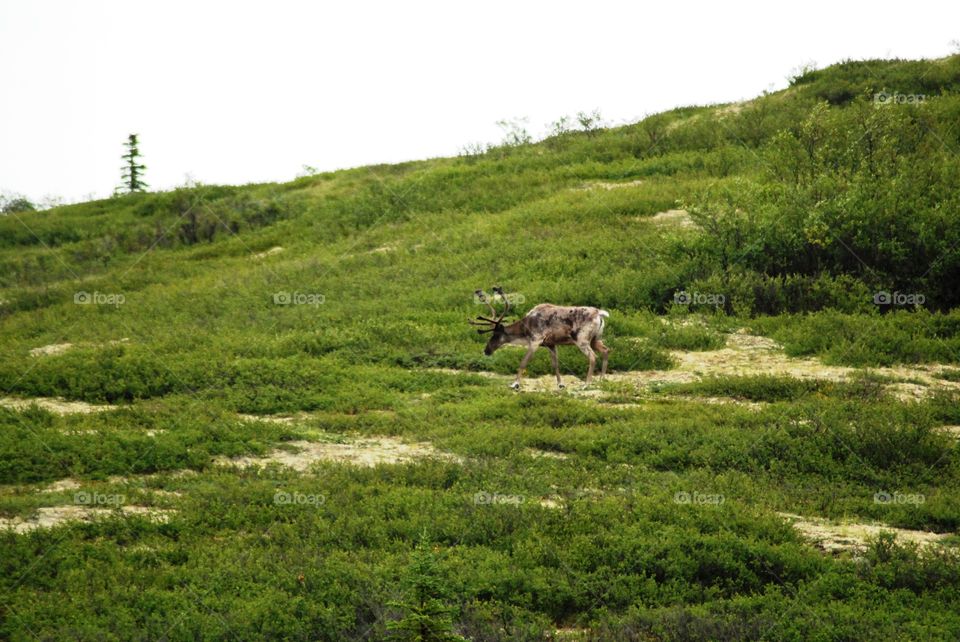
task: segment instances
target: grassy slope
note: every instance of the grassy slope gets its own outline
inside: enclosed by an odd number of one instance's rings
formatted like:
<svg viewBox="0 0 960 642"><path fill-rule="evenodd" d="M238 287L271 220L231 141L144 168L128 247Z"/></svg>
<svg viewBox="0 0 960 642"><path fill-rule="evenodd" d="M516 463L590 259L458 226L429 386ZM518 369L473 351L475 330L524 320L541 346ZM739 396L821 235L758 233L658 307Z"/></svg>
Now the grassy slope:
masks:
<svg viewBox="0 0 960 642"><path fill-rule="evenodd" d="M4 636L127 636L134 628L177 637L246 637L269 632L294 638L380 635L412 540L425 527L441 546L461 626L479 639L532 636L553 625L582 625L617 640L639 631L654 637L847 639L882 636L947 637L959 631L956 557L932 561L879 547L861 564L821 557L772 514L776 511L877 520L953 533L960 522L956 448L934 425L959 421L951 399L907 406L851 390L777 393L761 412L663 399L630 411L558 395L511 395L498 380L443 374L430 366L510 373L519 355L505 350L488 361L463 319L477 312L470 292L500 282L528 300L597 305L610 309L614 370L664 368L679 337L664 335L652 311L668 311L674 293L705 277L697 230L651 224L650 215L767 172L760 149L777 131L801 121L821 98L844 107L853 97L894 86L898 92L955 92L957 59L945 62L852 64L808 75L789 88L736 110L708 107L675 110L617 130L570 134L531 146L495 149L481 156L372 167L307 177L282 185L197 188L83 204L0 221L0 390L20 396L52 396L125 405L113 414L60 418L41 411L0 411L0 482L23 485L75 475L104 490L107 476L192 468L205 472L196 478L149 483L185 491L171 524L112 522L26 536L4 536ZM902 313L883 315L828 310L812 315L710 320L720 330L748 323L781 339L794 354L820 354L836 362L958 361L957 314ZM328 466L314 479L277 471L224 474L207 468L211 455L259 452L310 429L421 438L470 459L463 465L428 463L367 471ZM476 492L567 497L569 509L473 504ZM303 426L241 423L235 413L316 412ZM324 506L278 506L271 500L277 488L325 493ZM7 515L26 514L53 496L7 492L0 505ZM879 488L925 494L923 505L887 506L872 502ZM677 491L722 493L723 506L677 506ZM323 294L323 305L275 305L277 293ZM124 295L120 306L73 304L80 292ZM29 349L66 340L77 345L60 356L33 357ZM567 453L567 460L530 459L526 447ZM582 357L560 352L565 371L583 373ZM585 188L596 182L639 182L619 189ZM547 355L539 355L530 372L547 372ZM276 246L284 250L259 259L252 255ZM63 429L93 429L95 438Z"/></svg>

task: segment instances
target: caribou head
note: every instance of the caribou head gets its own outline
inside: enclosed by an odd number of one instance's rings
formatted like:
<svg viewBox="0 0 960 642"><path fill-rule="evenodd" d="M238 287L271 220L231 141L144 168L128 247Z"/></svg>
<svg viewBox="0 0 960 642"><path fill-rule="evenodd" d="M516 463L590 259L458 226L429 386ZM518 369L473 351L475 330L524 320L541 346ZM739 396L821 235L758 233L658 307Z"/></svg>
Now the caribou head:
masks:
<svg viewBox="0 0 960 642"><path fill-rule="evenodd" d="M504 303L502 311L498 313L487 295L480 288L474 293L477 300L486 304L490 312L490 316L477 315L476 320L467 321L472 325L482 327L477 330L478 334L492 334L483 350L486 356L492 355L496 350L510 342L510 337L502 321L510 311L510 304L508 298L500 286L494 286L493 293L500 296Z"/></svg>

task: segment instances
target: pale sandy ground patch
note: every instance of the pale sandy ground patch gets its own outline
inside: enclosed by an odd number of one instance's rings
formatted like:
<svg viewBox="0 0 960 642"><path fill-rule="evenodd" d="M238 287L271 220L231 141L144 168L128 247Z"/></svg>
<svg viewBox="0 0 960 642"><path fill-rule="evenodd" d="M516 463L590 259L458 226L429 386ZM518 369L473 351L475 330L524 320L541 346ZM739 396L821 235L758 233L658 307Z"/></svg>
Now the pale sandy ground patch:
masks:
<svg viewBox="0 0 960 642"><path fill-rule="evenodd" d="M95 405L80 401L70 401L59 398L23 398L1 397L0 406L20 411L24 410L33 405L57 414L85 414L109 410L114 407L107 405Z"/></svg>
<svg viewBox="0 0 960 642"><path fill-rule="evenodd" d="M728 335L726 345L723 349L708 351L671 351L669 355L677 361L676 369L612 373L607 376L610 381L630 383L639 388L646 388L658 384L695 382L711 377L748 376L767 375L840 382L852 380L856 375L867 372L896 379L908 379L913 381L892 383L885 386L890 393L902 400L922 399L938 389L960 390L960 384L940 379L935 376L940 366L899 366L864 369L855 367L826 365L816 358L792 358L785 355L780 345L771 339L742 330ZM543 377L530 383L532 389L542 388L545 379L548 383L553 377Z"/></svg>
<svg viewBox="0 0 960 642"><path fill-rule="evenodd" d="M145 506L129 505L121 506L115 509L109 508L100 508L76 505L64 505L38 508L33 516L25 519L20 517L8 518L0 518L0 530L12 529L16 533L20 534L43 528L53 528L68 522L91 522L95 520L117 515L128 516L143 516L158 522L166 522L175 511L171 509L163 509Z"/></svg>
<svg viewBox="0 0 960 642"><path fill-rule="evenodd" d="M29 351L30 356L35 356L56 355L64 353L73 347L73 343L67 342L63 343L51 344L34 348Z"/></svg>
<svg viewBox="0 0 960 642"><path fill-rule="evenodd" d="M115 507L93 506L78 502L72 504L41 507L28 517L0 518L0 531L9 529L20 535L37 529L54 528L69 522L88 522L113 516L144 516L154 521L165 522L178 511L172 509L123 503L125 499L120 499L121 504ZM180 491L144 487L142 482L164 474L174 477L182 477L188 474L195 475L195 471L186 470L164 473L160 473L130 477L114 476L107 480L108 484L126 486L118 492L112 490L102 494L125 498L127 492L147 493L163 500L172 500L184 496ZM87 483L73 478L64 478L37 488L29 486L8 486L0 487L0 493L14 493L33 492L45 494L62 493L77 493Z"/></svg>
<svg viewBox="0 0 960 642"><path fill-rule="evenodd" d="M657 225L671 226L683 228L692 228L697 227L696 223L693 221L686 210L678 209L670 209L656 214L649 217L637 217L637 221L648 221Z"/></svg>
<svg viewBox="0 0 960 642"><path fill-rule="evenodd" d="M221 466L236 466L240 468L276 463L300 472L307 471L314 462L329 461L369 467L385 464L407 463L430 458L462 463L462 458L438 450L427 442L406 443L395 438L383 436L378 437L350 439L340 443L301 441L288 442L296 451L277 449L263 457L248 456L235 458L217 457L214 462ZM41 507L29 518L0 518L0 530L11 528L19 534L39 528L51 528L69 521L90 521L113 514L134 515L145 515L164 522L174 510L132 505L124 505L115 509L76 505ZM182 492L142 487L144 481L163 476L178 478L197 475L196 471L186 469L136 476L110 476L106 482L115 485L135 485L137 490L168 499L182 497ZM77 491L83 487L82 481L66 477L29 492L50 493ZM23 492L23 487L5 487L3 492Z"/></svg>
<svg viewBox="0 0 960 642"><path fill-rule="evenodd" d="M610 190L620 189L640 186L645 182L642 180L631 180L633 181L621 182L616 182L596 181L587 183L579 187L573 188L576 191L581 191L596 190L600 189L609 191Z"/></svg>
<svg viewBox="0 0 960 642"><path fill-rule="evenodd" d="M279 253L284 251L284 248L280 246L274 246L264 251L253 254L251 258L258 259L262 259Z"/></svg>
<svg viewBox="0 0 960 642"><path fill-rule="evenodd" d="M283 425L293 425L305 423L323 417L325 413L319 412L300 412L292 414L258 415L253 414L239 413L238 416L242 421L258 421L278 424ZM391 409L365 409L355 413L358 415L369 415L387 417L392 417L396 416L396 411Z"/></svg>
<svg viewBox="0 0 960 642"><path fill-rule="evenodd" d="M145 489L146 491L158 496L166 498L179 498L183 496L183 493L179 491L173 491L162 489L154 489Z"/></svg>
<svg viewBox="0 0 960 642"><path fill-rule="evenodd" d="M475 371L461 370L452 368L440 367L435 367L426 369L432 372L454 375L474 375L488 378L501 379L512 378L512 376L498 374L486 371ZM518 352L519 356L522 353Z"/></svg>
<svg viewBox="0 0 960 642"><path fill-rule="evenodd" d="M565 460L569 458L569 455L565 453L554 451L549 451L533 448L526 448L525 453L534 458L547 458L552 459Z"/></svg>
<svg viewBox="0 0 960 642"><path fill-rule="evenodd" d="M869 540L875 538L882 532L889 532L894 534L898 543L914 543L922 547L938 544L950 535L923 531L898 528L876 523L838 522L816 517L806 517L789 513L776 513L785 519L806 539L825 552L834 553L844 551L850 551L856 553L866 550Z"/></svg>
<svg viewBox="0 0 960 642"><path fill-rule="evenodd" d="M53 356L62 354L75 347L100 347L117 345L129 342L129 338L123 338L118 340L111 340L104 343L86 343L76 344L69 342L51 344L34 348L29 351L29 354L34 357L47 356Z"/></svg>
<svg viewBox="0 0 960 642"><path fill-rule="evenodd" d="M696 352L671 351L671 356L678 361L678 370L700 378L712 376L732 376L769 375L842 382L851 380L859 373L870 373L896 379L908 379L913 381L886 384L887 391L902 400L919 399L931 394L938 388L960 390L960 384L940 379L935 376L942 366L904 366L882 367L865 369L846 366L827 366L816 358L792 358L785 355L780 345L771 339L750 334L747 330L742 330L728 335L726 347L720 350Z"/></svg>
<svg viewBox="0 0 960 642"><path fill-rule="evenodd" d="M938 377L946 379L960 377L960 368L953 366L930 366L931 373Z"/></svg>
<svg viewBox="0 0 960 642"><path fill-rule="evenodd" d="M694 121L699 120L699 115L694 115L687 118L683 118L672 121L665 126L664 132L668 133L672 133L681 128Z"/></svg>
<svg viewBox="0 0 960 642"><path fill-rule="evenodd" d="M151 480L163 477L168 477L172 479L179 479L196 476L200 473L191 469L180 469L178 470L171 470L139 475L126 476L120 475L116 475L108 477L107 482L111 484L139 484L146 480Z"/></svg>
<svg viewBox="0 0 960 642"><path fill-rule="evenodd" d="M675 401L690 401L694 399L699 403L710 405L735 405L753 411L758 411L765 407L765 403L727 397L717 396L698 396L693 398L676 395L664 395L662 398Z"/></svg>
<svg viewBox="0 0 960 642"><path fill-rule="evenodd" d="M746 328L727 335L725 347L717 350L703 351L669 351L678 367L668 370L649 370L609 373L606 380L614 383L628 384L640 398L654 387L666 384L690 383L713 377L770 375L802 379L844 382L866 373L902 380L884 386L889 393L903 401L921 400L941 389L960 391L960 383L937 378L938 374L951 368L939 365L901 366L870 368L825 365L817 358L788 358L780 344L769 338L751 334ZM583 387L582 377L586 374L587 361L578 354L571 354L571 350L560 351L562 369L579 369L584 375L561 374L565 388L563 392L576 396L602 400L610 396L598 386ZM524 377L521 390L529 392L554 392L558 390L553 374L536 377ZM509 382L515 377L486 372L471 372L446 368L434 368L430 371L460 375L474 374ZM692 401L721 404L735 403L758 409L763 405L719 397L688 397ZM678 324L694 324L699 322L680 320ZM666 318L663 323L675 323ZM516 350L518 361L521 353Z"/></svg>
<svg viewBox="0 0 960 642"><path fill-rule="evenodd" d="M741 102L737 102L722 106L715 109L715 114L718 116L722 116L735 115L742 111L743 107L748 104L746 100Z"/></svg>
<svg viewBox="0 0 960 642"><path fill-rule="evenodd" d="M136 490L141 490L161 494L171 494L179 496L180 492L166 491L142 486L143 482L157 478L165 475L175 479L197 475L196 471L188 469L129 476L114 475L107 478L107 483L112 485L137 486ZM86 482L73 478L63 478L37 488L34 492L50 494L51 493L75 491L81 489L83 485L98 482ZM25 487L12 486L0 486L0 491L13 492L21 492Z"/></svg>
<svg viewBox="0 0 960 642"><path fill-rule="evenodd" d="M960 425L945 425L940 427L936 430L952 436L957 439L960 439Z"/></svg>
<svg viewBox="0 0 960 642"><path fill-rule="evenodd" d="M74 436L95 435L98 431L92 428L76 428L71 427L67 428L64 428L59 431L63 434L68 435Z"/></svg>
<svg viewBox="0 0 960 642"><path fill-rule="evenodd" d="M81 487L81 483L77 480L70 478L66 478L51 483L45 487L39 490L39 492L46 493L64 492L78 489Z"/></svg>
<svg viewBox="0 0 960 642"><path fill-rule="evenodd" d="M242 414L242 413L238 415L241 420L248 421L260 421L285 425L290 425L297 421L298 417L291 415L262 415Z"/></svg>
<svg viewBox="0 0 960 642"><path fill-rule="evenodd" d="M59 432L66 435L77 436L89 435L89 436L98 434L100 431L95 428L70 428L62 428ZM165 429L145 429L142 434L147 437L155 437L160 434L167 432Z"/></svg>
<svg viewBox="0 0 960 642"><path fill-rule="evenodd" d="M372 467L383 464L407 463L426 458L434 458L458 462L463 461L454 455L437 450L428 442L407 443L391 437L358 438L340 443L326 442L296 441L287 443L297 451L278 449L263 457L248 456L233 458L218 457L215 461L218 465L245 467L257 465L262 466L272 463L276 463L301 472L308 470L313 463L324 461L346 463L359 466Z"/></svg>

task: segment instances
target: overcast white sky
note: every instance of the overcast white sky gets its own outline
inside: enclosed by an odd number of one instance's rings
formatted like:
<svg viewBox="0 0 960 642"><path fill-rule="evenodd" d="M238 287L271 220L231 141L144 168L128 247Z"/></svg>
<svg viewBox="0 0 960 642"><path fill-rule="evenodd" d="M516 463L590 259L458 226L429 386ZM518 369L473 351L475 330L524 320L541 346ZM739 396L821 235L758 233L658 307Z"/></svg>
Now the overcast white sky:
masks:
<svg viewBox="0 0 960 642"><path fill-rule="evenodd" d="M846 58L897 57L939 57L956 51L960 32L960 2L725 2L434 2L153 1L0 0L0 191L22 193L36 201L53 194L69 201L109 195L118 183L122 145L128 133L139 132L150 187L164 190L184 183L187 175L204 183L237 183L290 180L306 165L326 169L452 155L465 143L499 141L498 119L527 116L536 135L560 115L597 108L614 124L677 106L733 101L785 86L790 70L812 60L822 67Z"/></svg>

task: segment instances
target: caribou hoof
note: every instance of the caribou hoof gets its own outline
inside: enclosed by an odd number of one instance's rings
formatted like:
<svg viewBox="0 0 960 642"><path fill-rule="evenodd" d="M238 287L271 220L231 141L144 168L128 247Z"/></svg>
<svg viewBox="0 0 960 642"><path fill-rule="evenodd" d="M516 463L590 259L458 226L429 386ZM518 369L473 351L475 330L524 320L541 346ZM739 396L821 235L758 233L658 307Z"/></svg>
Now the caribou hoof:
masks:
<svg viewBox="0 0 960 642"><path fill-rule="evenodd" d="M520 388L520 383L515 381L516 382L514 382L510 384L510 388L514 390L519 390Z"/></svg>

